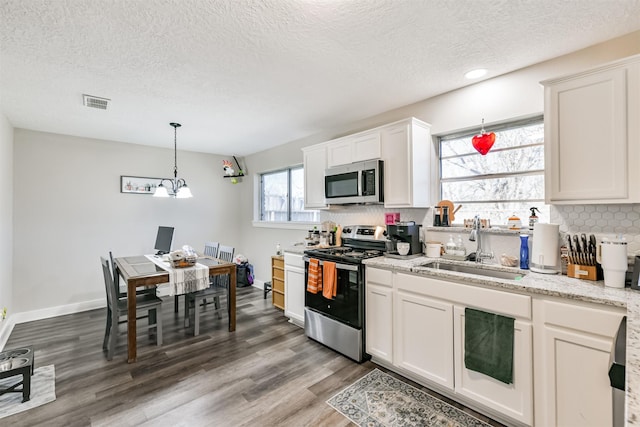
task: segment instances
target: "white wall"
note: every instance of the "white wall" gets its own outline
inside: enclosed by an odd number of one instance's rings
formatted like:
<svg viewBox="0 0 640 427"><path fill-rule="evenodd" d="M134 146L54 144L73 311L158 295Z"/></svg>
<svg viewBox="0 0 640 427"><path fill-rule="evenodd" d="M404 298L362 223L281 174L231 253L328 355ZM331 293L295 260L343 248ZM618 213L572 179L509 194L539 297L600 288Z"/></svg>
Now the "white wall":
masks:
<svg viewBox="0 0 640 427"><path fill-rule="evenodd" d="M6 307L10 316L15 312L13 300L13 269L12 264L13 252L13 144L14 130L4 115L0 113L0 310ZM0 326L0 349L2 346L4 326L9 322L3 322Z"/></svg>
<svg viewBox="0 0 640 427"><path fill-rule="evenodd" d="M246 160L252 174L302 163L302 154L300 148L381 125L412 116L432 124L432 134L441 134L480 126L482 118L488 124L496 123L543 114L543 89L539 81L579 71L621 58L640 53L640 31L618 38L548 61L432 98L339 127L327 127L326 132L285 144L274 149L248 156ZM277 240L285 242L300 241L304 236L303 231L254 228L250 234L253 254L270 254ZM248 230L251 226L253 202L248 196L252 191L243 193L242 208L243 222ZM253 257L253 261L258 278L270 276L269 257ZM369 223L373 220L373 215L377 213L379 224L384 224L384 208L369 208L361 218ZM344 213L326 212L322 211L321 220L334 220L338 217L344 217ZM349 221L357 221L358 216L349 215ZM425 81L430 77L425 74ZM422 212L415 216L420 217Z"/></svg>
<svg viewBox="0 0 640 427"><path fill-rule="evenodd" d="M152 253L158 225L175 226L174 249L188 243L200 251L207 240L218 240L240 248L238 208L238 193L244 190L242 185L232 185L222 178L222 157L194 152L178 152L179 176L186 180L194 195L192 199L158 199L148 195L120 193L120 175L159 177L171 177L173 173L173 150L15 129L14 160L14 238L13 289L16 312L29 312L54 308L64 313L66 307L80 309L103 304L105 294L99 259L111 250L118 256Z"/></svg>

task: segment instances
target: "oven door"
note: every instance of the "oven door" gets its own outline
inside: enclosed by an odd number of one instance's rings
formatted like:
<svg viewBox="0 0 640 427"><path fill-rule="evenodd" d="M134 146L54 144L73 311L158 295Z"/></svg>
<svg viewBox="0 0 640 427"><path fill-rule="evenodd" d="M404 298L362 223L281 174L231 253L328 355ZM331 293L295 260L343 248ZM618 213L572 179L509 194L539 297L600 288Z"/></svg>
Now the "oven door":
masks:
<svg viewBox="0 0 640 427"><path fill-rule="evenodd" d="M330 318L358 329L361 329L363 325L364 309L364 294L363 269L360 265L336 263L337 277L337 289L335 298L331 299L325 298L320 291L316 295L305 290L305 307L322 314ZM305 263L305 284L308 280L308 257L304 257ZM321 259L320 264L324 263Z"/></svg>

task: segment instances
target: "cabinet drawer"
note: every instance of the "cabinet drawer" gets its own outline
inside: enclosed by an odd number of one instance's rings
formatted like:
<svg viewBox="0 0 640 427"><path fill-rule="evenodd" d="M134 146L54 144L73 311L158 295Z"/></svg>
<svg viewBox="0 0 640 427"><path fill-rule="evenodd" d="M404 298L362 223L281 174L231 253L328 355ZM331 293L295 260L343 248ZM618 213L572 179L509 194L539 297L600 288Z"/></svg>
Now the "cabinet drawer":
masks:
<svg viewBox="0 0 640 427"><path fill-rule="evenodd" d="M284 269L284 257L280 256L278 257L272 257L272 267L276 267L282 269Z"/></svg>
<svg viewBox="0 0 640 427"><path fill-rule="evenodd" d="M394 279L398 289L409 291L428 296L432 296L441 300L446 300L470 307L510 316L531 319L532 314L531 297L526 295L521 295L484 288L478 286L435 279L428 277L398 273Z"/></svg>
<svg viewBox="0 0 640 427"><path fill-rule="evenodd" d="M305 265L303 260L302 259L302 255L298 254L289 253L285 253L284 258L284 263L288 268L289 266L298 267L304 269Z"/></svg>
<svg viewBox="0 0 640 427"><path fill-rule="evenodd" d="M366 281L380 285L391 287L393 282L392 281L392 271L375 268L371 268L367 267L365 271L366 277Z"/></svg>
<svg viewBox="0 0 640 427"><path fill-rule="evenodd" d="M272 270L272 277L275 281L275 279L284 280L284 269L275 268L275 266Z"/></svg>
<svg viewBox="0 0 640 427"><path fill-rule="evenodd" d="M277 292L284 293L284 278L278 278L274 277L272 281L272 290Z"/></svg>
<svg viewBox="0 0 640 427"><path fill-rule="evenodd" d="M285 306L285 298L284 294L276 292L272 292L272 301L273 305L280 309L284 310Z"/></svg>

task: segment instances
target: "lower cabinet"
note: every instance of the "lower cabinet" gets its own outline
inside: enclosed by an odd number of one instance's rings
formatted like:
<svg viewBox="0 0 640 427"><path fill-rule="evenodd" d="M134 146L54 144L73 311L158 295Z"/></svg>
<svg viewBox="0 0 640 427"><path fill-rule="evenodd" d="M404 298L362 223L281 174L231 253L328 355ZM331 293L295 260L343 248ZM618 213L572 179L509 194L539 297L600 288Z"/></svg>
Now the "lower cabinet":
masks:
<svg viewBox="0 0 640 427"><path fill-rule="evenodd" d="M426 379L444 386L449 389L454 388L453 343L453 304L419 295L396 291L395 298L394 332L395 362L396 366L405 369Z"/></svg>
<svg viewBox="0 0 640 427"><path fill-rule="evenodd" d="M531 296L402 272L366 267L366 348L373 361L382 365L509 425L562 426L612 426L612 388L608 376L615 336L626 309L547 296ZM465 367L465 307L474 308L514 318L513 384L507 384Z"/></svg>
<svg viewBox="0 0 640 427"><path fill-rule="evenodd" d="M365 322L366 326L365 331L365 347L367 353L375 357L377 360L389 363L393 363L393 302L392 275L391 271L378 269L367 269L367 279L365 295Z"/></svg>
<svg viewBox="0 0 640 427"><path fill-rule="evenodd" d="M557 426L612 426L612 390L607 373L612 363L611 354L616 333L622 319L625 314L624 310L609 307L544 300L533 300L535 333L534 337L535 391L535 413L536 425L552 427Z"/></svg>
<svg viewBox="0 0 640 427"><path fill-rule="evenodd" d="M531 307L531 297L417 275L367 267L366 274L366 347L374 362L379 363L448 396L507 423L517 422L526 425L533 425L533 365ZM514 335L514 359L513 384L507 384L483 374L466 369L464 362L464 316L466 306L515 318Z"/></svg>
<svg viewBox="0 0 640 427"><path fill-rule="evenodd" d="M509 417L530 425L533 420L533 357L532 324L527 321L515 320L514 326L513 384L507 384L481 373L466 369L464 361L465 325L465 312L464 307L454 306L455 362L455 389L457 394L467 397L483 405Z"/></svg>
<svg viewBox="0 0 640 427"><path fill-rule="evenodd" d="M289 317L290 321L302 327L304 326L304 315L305 283L305 276L304 263L301 256L303 255L285 252L284 258L285 292L285 301L284 312L285 316Z"/></svg>

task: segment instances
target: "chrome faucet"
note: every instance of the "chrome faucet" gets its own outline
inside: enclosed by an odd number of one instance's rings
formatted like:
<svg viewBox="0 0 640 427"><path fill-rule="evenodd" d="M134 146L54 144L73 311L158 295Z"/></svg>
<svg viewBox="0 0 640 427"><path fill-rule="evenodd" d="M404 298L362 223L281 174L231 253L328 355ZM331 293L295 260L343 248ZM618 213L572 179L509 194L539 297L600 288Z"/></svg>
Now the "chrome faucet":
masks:
<svg viewBox="0 0 640 427"><path fill-rule="evenodd" d="M479 215L475 215L473 224L473 228L469 237L469 241L476 241L477 243L476 253L475 260L478 263L482 263L484 259L493 259L494 257L493 252L483 252L482 244L481 231L481 221Z"/></svg>

